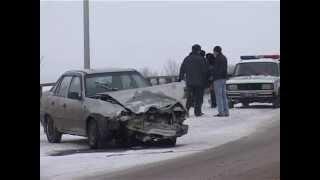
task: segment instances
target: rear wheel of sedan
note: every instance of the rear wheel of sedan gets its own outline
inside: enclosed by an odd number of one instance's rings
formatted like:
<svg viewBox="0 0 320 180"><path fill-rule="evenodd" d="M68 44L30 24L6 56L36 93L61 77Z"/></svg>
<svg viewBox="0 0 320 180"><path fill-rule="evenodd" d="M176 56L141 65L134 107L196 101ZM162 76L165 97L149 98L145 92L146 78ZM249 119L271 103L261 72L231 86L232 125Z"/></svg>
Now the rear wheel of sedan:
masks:
<svg viewBox="0 0 320 180"><path fill-rule="evenodd" d="M58 131L52 118L48 117L46 117L46 132L47 140L51 143L60 143L61 141L62 133L61 133Z"/></svg>

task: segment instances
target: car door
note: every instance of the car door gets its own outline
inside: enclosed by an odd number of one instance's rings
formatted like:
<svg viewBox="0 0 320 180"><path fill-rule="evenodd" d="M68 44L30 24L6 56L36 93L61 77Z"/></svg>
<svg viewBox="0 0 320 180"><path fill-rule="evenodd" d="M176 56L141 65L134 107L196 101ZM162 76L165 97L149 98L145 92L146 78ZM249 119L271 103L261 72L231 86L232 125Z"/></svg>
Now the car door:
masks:
<svg viewBox="0 0 320 180"><path fill-rule="evenodd" d="M84 99L82 87L82 82L81 75L77 76L73 76L70 85L68 92L68 96L65 101L65 113L66 121L70 122L70 126L68 130L71 131L70 133L78 135L85 135L85 120L84 113L85 115L84 108ZM76 97L72 96L72 93L76 93L80 96Z"/></svg>
<svg viewBox="0 0 320 180"><path fill-rule="evenodd" d="M62 131L63 131L67 130L70 126L70 122L66 121L65 117L66 99L68 90L72 77L73 76L65 76L63 77L62 78L59 86L56 90L53 96L54 96L53 101L49 103L51 103L51 105L55 112L53 113L54 115L54 120L58 129Z"/></svg>
<svg viewBox="0 0 320 180"><path fill-rule="evenodd" d="M54 90L52 94L49 94L47 98L43 97L42 98L43 103L42 105L45 112L47 114L56 122L58 121L58 116L57 114L59 109L57 105L57 96L60 86L62 79L61 77L57 82Z"/></svg>

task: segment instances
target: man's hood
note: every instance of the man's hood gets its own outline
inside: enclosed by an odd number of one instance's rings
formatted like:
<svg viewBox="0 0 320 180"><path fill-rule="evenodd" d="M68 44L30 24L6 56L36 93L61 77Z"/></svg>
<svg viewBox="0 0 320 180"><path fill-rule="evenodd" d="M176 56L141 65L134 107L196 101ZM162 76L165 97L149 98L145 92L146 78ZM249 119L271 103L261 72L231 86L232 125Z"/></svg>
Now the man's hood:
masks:
<svg viewBox="0 0 320 180"><path fill-rule="evenodd" d="M252 76L242 76L234 77L230 78L227 82L227 84L234 84L251 83L273 83L280 79L279 77L273 76L258 75L254 75Z"/></svg>

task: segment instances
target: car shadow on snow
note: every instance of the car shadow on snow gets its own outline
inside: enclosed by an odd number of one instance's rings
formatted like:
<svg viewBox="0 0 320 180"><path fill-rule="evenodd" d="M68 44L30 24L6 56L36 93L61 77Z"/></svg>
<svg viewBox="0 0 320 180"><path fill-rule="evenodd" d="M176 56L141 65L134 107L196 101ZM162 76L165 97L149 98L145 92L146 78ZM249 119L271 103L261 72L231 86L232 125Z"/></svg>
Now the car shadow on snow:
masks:
<svg viewBox="0 0 320 180"><path fill-rule="evenodd" d="M63 140L63 138L60 144L65 144L80 145L87 145L88 144L88 140L86 139L79 139L67 140Z"/></svg>
<svg viewBox="0 0 320 180"><path fill-rule="evenodd" d="M84 153L82 154L89 153L117 153L115 154L107 155L107 157L115 156L130 155L124 152L131 150L137 151L142 150L165 150L167 151L155 152L145 152L145 154L155 154L175 152L171 149L173 148L182 147L186 145L184 144L177 144L177 145L173 147L169 147L164 145L150 145L140 144L136 146L129 147L125 147L118 145L112 144L108 144L105 148L101 149L92 149L88 148L80 149L73 149L59 150L52 152L47 155L52 156L62 156L78 154ZM60 143L70 143L82 145L86 145L88 140L84 139L80 139L82 140L71 140L63 142L63 141Z"/></svg>

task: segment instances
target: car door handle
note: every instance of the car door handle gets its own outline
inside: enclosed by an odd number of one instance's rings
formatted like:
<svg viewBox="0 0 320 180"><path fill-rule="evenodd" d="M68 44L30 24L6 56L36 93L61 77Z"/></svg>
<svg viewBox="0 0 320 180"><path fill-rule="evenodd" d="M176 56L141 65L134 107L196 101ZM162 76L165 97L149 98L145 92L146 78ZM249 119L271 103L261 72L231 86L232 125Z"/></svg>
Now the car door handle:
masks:
<svg viewBox="0 0 320 180"><path fill-rule="evenodd" d="M66 104L63 104L63 108L66 108Z"/></svg>

